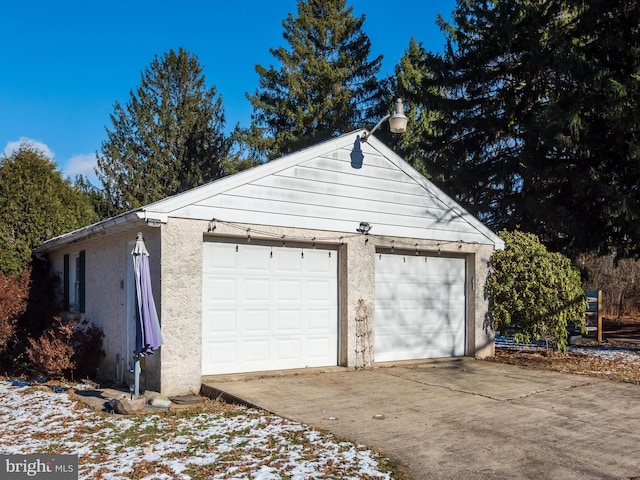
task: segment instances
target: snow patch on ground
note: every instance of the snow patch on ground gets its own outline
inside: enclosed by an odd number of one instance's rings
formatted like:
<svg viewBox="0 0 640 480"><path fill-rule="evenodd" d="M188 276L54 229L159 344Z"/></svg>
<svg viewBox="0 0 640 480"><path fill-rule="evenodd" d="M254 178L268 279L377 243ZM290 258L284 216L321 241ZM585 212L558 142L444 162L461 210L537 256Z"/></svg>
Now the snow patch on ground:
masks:
<svg viewBox="0 0 640 480"><path fill-rule="evenodd" d="M598 357L614 360L625 360L631 362L640 362L640 350L634 350L626 348L621 348L613 346L602 346L594 347L590 346L570 345L567 349L567 353L573 353ZM532 351L543 351L547 349L545 342L541 341L529 344L516 343L512 337L496 336L495 343L496 348L500 348L509 350Z"/></svg>
<svg viewBox="0 0 640 480"><path fill-rule="evenodd" d="M228 413L202 413L184 417L153 414L129 417L101 414L80 405L71 398L64 387L55 389L44 386L33 386L21 381L0 382L0 454L79 454L79 478L138 479L154 480L204 478L218 479L235 478L250 478L259 480L324 478L329 477L349 479L372 478L391 479L390 474L381 470L379 454L363 446L339 440L332 436L259 410L242 408Z"/></svg>

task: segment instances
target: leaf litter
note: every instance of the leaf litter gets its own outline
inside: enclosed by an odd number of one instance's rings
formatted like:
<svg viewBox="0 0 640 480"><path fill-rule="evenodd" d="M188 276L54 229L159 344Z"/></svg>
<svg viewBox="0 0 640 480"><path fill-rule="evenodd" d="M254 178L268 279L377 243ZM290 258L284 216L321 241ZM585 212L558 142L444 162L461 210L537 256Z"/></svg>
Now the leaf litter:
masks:
<svg viewBox="0 0 640 480"><path fill-rule="evenodd" d="M489 361L507 363L527 367L591 376L640 385L640 344L634 343L626 344L622 343L600 344L593 342L580 346L570 346L565 354L550 350L540 345L524 345L502 340L496 343L496 355L487 359Z"/></svg>

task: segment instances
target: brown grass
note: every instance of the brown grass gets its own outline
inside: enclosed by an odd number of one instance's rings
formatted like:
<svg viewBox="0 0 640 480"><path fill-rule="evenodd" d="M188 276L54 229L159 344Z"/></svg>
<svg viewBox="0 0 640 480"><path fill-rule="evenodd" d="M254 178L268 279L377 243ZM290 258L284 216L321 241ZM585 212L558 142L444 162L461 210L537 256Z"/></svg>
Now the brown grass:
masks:
<svg viewBox="0 0 640 480"><path fill-rule="evenodd" d="M495 357L489 358L488 361L517 365L525 367L591 376L629 383L640 384L640 360L631 361L628 357L609 358L598 355L588 354L590 347L585 349L586 353L575 353L571 352L565 354L551 351L539 350L517 350L497 349ZM640 356L640 345L628 345L619 344L608 346L614 349L628 348Z"/></svg>

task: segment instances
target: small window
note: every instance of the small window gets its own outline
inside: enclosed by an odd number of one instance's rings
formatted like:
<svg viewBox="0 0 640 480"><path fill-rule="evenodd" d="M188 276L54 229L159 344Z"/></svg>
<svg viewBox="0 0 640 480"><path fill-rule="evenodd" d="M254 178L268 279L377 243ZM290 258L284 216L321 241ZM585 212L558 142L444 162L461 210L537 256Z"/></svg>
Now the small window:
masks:
<svg viewBox="0 0 640 480"><path fill-rule="evenodd" d="M78 313L85 313L85 251L81 251L70 255L66 254L64 258L63 299L65 307L69 312Z"/></svg>

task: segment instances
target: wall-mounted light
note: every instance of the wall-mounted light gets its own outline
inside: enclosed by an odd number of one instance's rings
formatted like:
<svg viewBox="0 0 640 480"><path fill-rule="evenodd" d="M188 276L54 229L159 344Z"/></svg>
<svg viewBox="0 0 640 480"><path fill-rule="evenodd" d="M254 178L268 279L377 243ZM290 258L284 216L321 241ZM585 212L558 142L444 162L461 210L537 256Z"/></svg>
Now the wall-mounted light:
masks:
<svg viewBox="0 0 640 480"><path fill-rule="evenodd" d="M371 226L368 222L360 222L359 227L355 230L359 233L366 235L368 234L372 227Z"/></svg>
<svg viewBox="0 0 640 480"><path fill-rule="evenodd" d="M404 133L406 130L408 120L404 113L404 106L401 99L397 99L394 108L394 112L383 117L373 128L370 132L364 132L361 138L361 142L366 142L376 129L378 129L384 121L389 120L390 131L393 133Z"/></svg>
<svg viewBox="0 0 640 480"><path fill-rule="evenodd" d="M159 227L163 224L167 222L165 221L160 220L162 219L153 218L147 218L146 221L147 225L151 227Z"/></svg>

